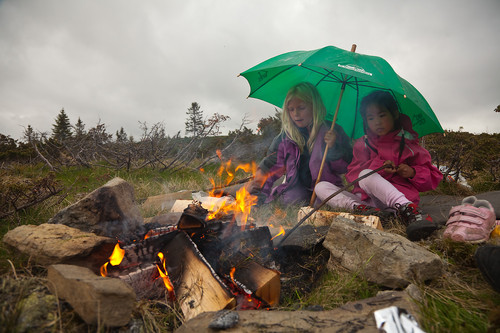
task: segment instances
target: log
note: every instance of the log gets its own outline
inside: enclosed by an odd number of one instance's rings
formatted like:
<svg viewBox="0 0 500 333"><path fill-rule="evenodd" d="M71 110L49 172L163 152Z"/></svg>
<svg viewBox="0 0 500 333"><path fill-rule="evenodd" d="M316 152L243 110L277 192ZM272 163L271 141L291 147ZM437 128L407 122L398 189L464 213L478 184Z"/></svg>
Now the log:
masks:
<svg viewBox="0 0 500 333"><path fill-rule="evenodd" d="M214 211L218 209L223 205L228 205L234 201L234 199L230 197L226 196L227 197L222 197L218 198L214 197L202 197L200 201L202 207L211 211ZM193 200L176 200L171 209L171 212L183 212L189 205L193 203Z"/></svg>
<svg viewBox="0 0 500 333"><path fill-rule="evenodd" d="M211 267L198 249L196 245L185 232L179 232L174 239L167 244L162 250L165 258L166 267L170 280L173 285L176 297L186 320L188 320L203 312L212 311L217 311L228 308L231 309L235 307L236 301L232 296L230 291Z"/></svg>
<svg viewBox="0 0 500 333"><path fill-rule="evenodd" d="M119 275L118 278L125 282L135 291L137 300L148 299L150 300L155 299L160 299L165 296L166 288L157 268L156 264L151 264L144 268L138 267L133 271L125 275Z"/></svg>
<svg viewBox="0 0 500 333"><path fill-rule="evenodd" d="M280 280L280 274L278 271L265 267L254 261L245 261L235 267L234 279L240 282L248 288L252 293L271 306L275 306L279 303L281 285Z"/></svg>
<svg viewBox="0 0 500 333"><path fill-rule="evenodd" d="M142 205L142 209L145 211L159 211L168 212L172 207L176 200L182 199L190 201L188 200L192 198L192 192L187 190L171 193L148 197Z"/></svg>
<svg viewBox="0 0 500 333"><path fill-rule="evenodd" d="M380 221L380 217L371 215L370 216L360 215L356 215L344 212L333 212L329 211L317 210L305 221L315 226L329 226L334 218L339 216L343 217L348 218L355 221L380 230L384 230ZM313 208L311 207L302 207L298 213L298 221L302 220L302 218L308 214Z"/></svg>

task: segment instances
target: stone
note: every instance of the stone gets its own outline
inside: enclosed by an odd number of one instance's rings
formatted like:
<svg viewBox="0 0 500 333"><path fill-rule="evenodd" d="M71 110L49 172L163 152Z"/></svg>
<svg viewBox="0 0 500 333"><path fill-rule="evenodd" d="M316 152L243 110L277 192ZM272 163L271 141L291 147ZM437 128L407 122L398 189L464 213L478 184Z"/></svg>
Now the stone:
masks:
<svg viewBox="0 0 500 333"><path fill-rule="evenodd" d="M362 300L347 303L339 308L327 311L265 311L259 310L231 311L234 317L238 316L238 322L234 321L224 329L224 332L304 332L378 332L373 314L373 312L390 306L397 306L406 310L418 319L417 308L404 291L393 291ZM195 333L214 332L210 325L220 317L220 312L205 312L186 322L178 329L175 333Z"/></svg>
<svg viewBox="0 0 500 333"><path fill-rule="evenodd" d="M293 247L299 249L302 251L309 251L321 243L324 239L329 230L329 226L323 226L315 227L309 224L305 224L300 226L296 229L285 240L280 246L285 247ZM280 235L273 239L273 247L277 247L277 246L283 239L284 235ZM285 234L290 231L291 229L285 230Z"/></svg>
<svg viewBox="0 0 500 333"><path fill-rule="evenodd" d="M100 236L63 225L49 224L45 223L38 226L32 225L22 225L6 233L3 238L3 242L23 253L29 256L37 263L43 265L47 265L80 261L90 267L94 270L104 263L112 252L117 240L106 237Z"/></svg>
<svg viewBox="0 0 500 333"><path fill-rule="evenodd" d="M149 223L157 225L164 226L177 225L182 215L182 212L169 212L167 213L158 215L153 217L147 218L144 219L144 223L147 224Z"/></svg>
<svg viewBox="0 0 500 333"><path fill-rule="evenodd" d="M132 186L123 179L116 177L101 187L95 190L77 202L61 210L52 218L48 222L52 224L62 224L88 232L95 233L99 235L117 238L124 235L134 234L139 228L143 227L143 219L138 206L135 201L134 190Z"/></svg>
<svg viewBox="0 0 500 333"><path fill-rule="evenodd" d="M71 265L60 265L49 265L47 277L50 283L49 286L51 292L59 298L66 300L86 323L92 325L96 325L101 324L108 327L118 327L126 325L130 321L135 305L136 296L133 290L124 282L119 279L98 276L88 269L83 267Z"/></svg>
<svg viewBox="0 0 500 333"><path fill-rule="evenodd" d="M28 296L19 303L20 312L17 321L19 332L33 332L45 325L50 326L57 318L57 299L55 296L37 291L35 291Z"/></svg>
<svg viewBox="0 0 500 333"><path fill-rule="evenodd" d="M332 223L323 244L330 252L329 270L337 263L352 271L357 272L367 280L393 289L406 287L413 282L423 282L441 277L443 273L443 263L439 256L401 236L365 226L342 217L337 217Z"/></svg>

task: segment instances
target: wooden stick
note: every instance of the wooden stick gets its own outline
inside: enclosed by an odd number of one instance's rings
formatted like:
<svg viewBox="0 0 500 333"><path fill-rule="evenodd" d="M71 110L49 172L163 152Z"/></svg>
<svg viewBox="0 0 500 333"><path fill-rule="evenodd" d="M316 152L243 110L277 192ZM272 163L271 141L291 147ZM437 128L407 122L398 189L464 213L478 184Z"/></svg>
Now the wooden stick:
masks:
<svg viewBox="0 0 500 333"><path fill-rule="evenodd" d="M326 145L322 160L320 168L315 184L309 206L313 207L314 203L316 199L316 194L314 190L315 186L319 183L323 170L327 155L327 154L329 147L327 146ZM332 124L330 130L333 130L337 119L338 113L345 88L347 77L347 76L343 79L345 80L341 88L341 89L333 120L332 119ZM355 52L356 48L356 44L352 44L351 52Z"/></svg>

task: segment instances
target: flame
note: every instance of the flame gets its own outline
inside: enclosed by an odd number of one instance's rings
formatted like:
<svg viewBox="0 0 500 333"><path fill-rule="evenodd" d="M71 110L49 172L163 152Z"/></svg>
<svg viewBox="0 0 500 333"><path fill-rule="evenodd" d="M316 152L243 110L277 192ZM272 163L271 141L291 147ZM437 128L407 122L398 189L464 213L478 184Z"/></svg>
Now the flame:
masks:
<svg viewBox="0 0 500 333"><path fill-rule="evenodd" d="M167 273L165 260L162 252L159 252L157 256L158 256L162 265L163 271L157 263L157 268L161 277L162 277L164 284L167 289L169 293L169 295L173 295L174 291L173 285L172 285Z"/></svg>
<svg viewBox="0 0 500 333"><path fill-rule="evenodd" d="M107 275L107 266L109 262L107 262L101 266L100 271L101 276L106 277Z"/></svg>
<svg viewBox="0 0 500 333"><path fill-rule="evenodd" d="M251 211L251 207L257 204L258 199L257 196L251 195L244 186L241 189L237 191L236 196L236 204L239 209L240 215L241 215L241 219L242 227L246 224L247 221Z"/></svg>
<svg viewBox="0 0 500 333"><path fill-rule="evenodd" d="M236 268L234 267L232 267L229 274L233 283L236 284L234 279L234 275Z"/></svg>
<svg viewBox="0 0 500 333"><path fill-rule="evenodd" d="M277 237L281 235L285 235L285 231L283 227L281 225L280 228L280 232L270 239L272 240Z"/></svg>
<svg viewBox="0 0 500 333"><path fill-rule="evenodd" d="M125 250L121 249L119 245L119 243L117 243L113 251L113 252L109 258L110 261L109 261L112 266L116 266L120 264L125 254Z"/></svg>
<svg viewBox="0 0 500 333"><path fill-rule="evenodd" d="M235 217L240 219L243 228L246 224L251 211L251 207L257 204L258 197L250 194L244 186L236 192L236 200L234 201L225 200L222 202L214 202L207 208L210 212L207 217L207 220L215 219L219 215L231 213L235 215ZM233 169L231 166L231 159L223 163L221 159L221 164L217 172L217 176L220 178L219 187L214 179L210 179L213 189L208 193L212 197L221 197L224 193L221 191L216 192L216 189L221 187L228 186L234 178L235 174L238 170L242 170L245 172L255 174L257 167L255 162L240 164ZM225 173L225 178L224 185L222 185L222 178ZM222 157L220 151L216 152L220 159Z"/></svg>
<svg viewBox="0 0 500 333"><path fill-rule="evenodd" d="M109 262L107 262L101 266L100 271L101 276L106 277L107 275L107 267L108 263L112 265L112 266L116 266L120 264L125 254L125 250L121 249L119 245L119 243L118 242L115 246L113 251L111 255L108 259L109 259Z"/></svg>

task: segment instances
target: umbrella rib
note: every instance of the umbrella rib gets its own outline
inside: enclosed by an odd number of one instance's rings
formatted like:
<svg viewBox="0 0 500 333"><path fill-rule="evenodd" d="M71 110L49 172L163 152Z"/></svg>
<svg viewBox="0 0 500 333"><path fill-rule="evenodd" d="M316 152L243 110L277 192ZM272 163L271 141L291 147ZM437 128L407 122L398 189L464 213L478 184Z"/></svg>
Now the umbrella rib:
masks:
<svg viewBox="0 0 500 333"><path fill-rule="evenodd" d="M287 68L286 68L278 73L277 73L272 77L265 82L254 90L250 92L249 96L251 96L268 83L272 81L273 79L279 75L280 75L285 72L299 65L293 65Z"/></svg>
<svg viewBox="0 0 500 333"><path fill-rule="evenodd" d="M343 77L342 79L335 75L337 73L332 70L329 70L323 67L320 67L327 71L327 73L326 74L319 71L311 67L306 67L308 66L301 65L301 67L317 74L322 75L323 75L323 78L315 85L317 85L321 82L327 79L332 79L331 83L332 82L338 82L343 83L344 81Z"/></svg>

